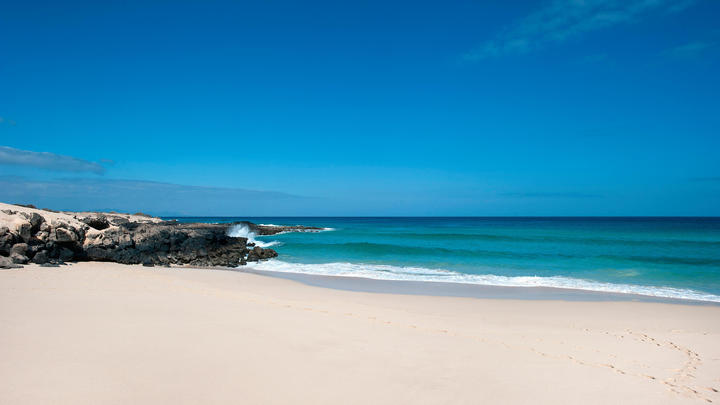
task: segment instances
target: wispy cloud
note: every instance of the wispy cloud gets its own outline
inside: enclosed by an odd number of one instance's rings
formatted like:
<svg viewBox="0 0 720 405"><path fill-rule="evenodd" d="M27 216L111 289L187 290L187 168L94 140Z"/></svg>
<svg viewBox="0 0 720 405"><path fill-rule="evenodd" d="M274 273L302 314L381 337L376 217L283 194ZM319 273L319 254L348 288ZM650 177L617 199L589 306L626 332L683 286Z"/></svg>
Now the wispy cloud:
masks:
<svg viewBox="0 0 720 405"><path fill-rule="evenodd" d="M0 124L7 124L15 127L16 123L14 120L3 118L5 117L0 117Z"/></svg>
<svg viewBox="0 0 720 405"><path fill-rule="evenodd" d="M77 172L87 172L101 174L105 173L105 168L98 163L85 160L69 156L56 154L47 152L37 152L17 149L5 146L0 146L0 165L11 165L28 166L58 171Z"/></svg>
<svg viewBox="0 0 720 405"><path fill-rule="evenodd" d="M652 13L659 12L672 13L686 8L695 2L695 0L554 0L547 6L521 19L490 40L484 43L478 48L465 54L463 59L471 61L511 54L521 54L537 50L549 45L566 41L586 33L625 23L635 22Z"/></svg>
<svg viewBox="0 0 720 405"><path fill-rule="evenodd" d="M247 216L286 215L298 215L306 212L319 213L311 210L318 205L318 199L271 191L251 190L235 188L207 187L135 180L120 180L101 178L84 178L41 180L28 179L16 176L0 177L0 201L11 203L29 203L38 206L64 210L93 210L133 212L140 211L158 215L236 215Z"/></svg>
<svg viewBox="0 0 720 405"><path fill-rule="evenodd" d="M693 57L703 53L715 47L717 44L716 42L706 41L696 41L677 46L669 49L664 53L670 56L684 58L689 57Z"/></svg>
<svg viewBox="0 0 720 405"><path fill-rule="evenodd" d="M565 199L572 198L599 198L603 196L596 194L573 192L509 192L507 193L501 193L500 196L512 198L561 198Z"/></svg>

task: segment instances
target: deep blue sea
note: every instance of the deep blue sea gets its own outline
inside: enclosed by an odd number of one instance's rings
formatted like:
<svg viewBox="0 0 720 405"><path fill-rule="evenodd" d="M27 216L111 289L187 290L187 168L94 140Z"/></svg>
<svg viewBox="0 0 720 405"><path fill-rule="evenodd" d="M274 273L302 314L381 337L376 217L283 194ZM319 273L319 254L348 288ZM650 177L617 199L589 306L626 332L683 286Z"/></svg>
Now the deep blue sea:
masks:
<svg viewBox="0 0 720 405"><path fill-rule="evenodd" d="M435 281L507 286L542 286L641 294L661 297L694 299L720 302L720 218L382 218L351 217L347 218L253 218L175 218L184 222L230 222L244 220L266 224L319 226L327 230L315 233L290 233L261 237L250 236L264 246L270 246L279 252L279 258L253 265L256 269L326 275L357 276L377 279ZM247 234L247 229L234 229L237 234Z"/></svg>

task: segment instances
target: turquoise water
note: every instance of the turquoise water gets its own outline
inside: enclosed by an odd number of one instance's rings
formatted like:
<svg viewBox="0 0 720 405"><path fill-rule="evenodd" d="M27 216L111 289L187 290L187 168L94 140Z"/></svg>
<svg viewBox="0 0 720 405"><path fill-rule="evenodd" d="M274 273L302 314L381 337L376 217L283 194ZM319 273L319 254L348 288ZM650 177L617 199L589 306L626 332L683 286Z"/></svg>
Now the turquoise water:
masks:
<svg viewBox="0 0 720 405"><path fill-rule="evenodd" d="M262 244L278 250L279 258L252 267L269 270L331 275L357 276L381 279L459 282L492 285L527 286L549 286L604 291L637 293L656 296L720 301L720 218L182 218L183 221L226 222L249 220L258 223L319 226L329 230L316 233L291 233L255 238Z"/></svg>

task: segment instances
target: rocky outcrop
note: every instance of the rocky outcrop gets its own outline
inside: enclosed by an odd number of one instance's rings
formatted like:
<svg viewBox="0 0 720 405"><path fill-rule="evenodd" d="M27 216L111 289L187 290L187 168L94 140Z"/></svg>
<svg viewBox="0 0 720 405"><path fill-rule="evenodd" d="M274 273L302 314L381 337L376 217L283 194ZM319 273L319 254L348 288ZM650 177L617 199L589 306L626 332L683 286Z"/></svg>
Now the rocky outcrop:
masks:
<svg viewBox="0 0 720 405"><path fill-rule="evenodd" d="M296 232L318 232L325 231L325 228L297 225L287 226L289 225L261 225L255 224L248 222L239 222L247 225L252 232L259 236L272 235L281 233Z"/></svg>
<svg viewBox="0 0 720 405"><path fill-rule="evenodd" d="M29 263L52 265L69 261L109 261L127 264L162 265L222 266L231 267L278 256L274 250L255 246L243 237L231 237L226 234L230 224L208 224L196 223L184 224L166 221L139 213L133 215L109 213L60 213L0 204L0 268L10 268Z"/></svg>
<svg viewBox="0 0 720 405"><path fill-rule="evenodd" d="M228 225L218 224L181 224L173 222L147 224L127 223L87 237L84 248L88 260L111 261L130 264L158 264L162 265L179 264L202 266L222 266L233 267L262 259L276 257L277 253L271 249L254 248L248 247L247 239L227 236Z"/></svg>

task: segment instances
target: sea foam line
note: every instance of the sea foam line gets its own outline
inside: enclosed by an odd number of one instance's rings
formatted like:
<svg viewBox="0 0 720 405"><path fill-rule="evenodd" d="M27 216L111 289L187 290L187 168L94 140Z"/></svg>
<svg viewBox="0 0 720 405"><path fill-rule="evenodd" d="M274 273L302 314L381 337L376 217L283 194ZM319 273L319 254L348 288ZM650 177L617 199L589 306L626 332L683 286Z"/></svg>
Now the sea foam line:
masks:
<svg viewBox="0 0 720 405"><path fill-rule="evenodd" d="M270 241L268 242L255 239L259 236L251 231L247 225L243 224L238 224L230 227L227 232L227 235L233 237L243 237L247 238L249 242L253 243L257 246L264 248L280 245L283 243L279 241ZM298 232L317 232L334 231L336 228L323 228L319 230L299 230L278 232L276 235ZM263 226L278 226L280 225L266 224L259 224Z"/></svg>
<svg viewBox="0 0 720 405"><path fill-rule="evenodd" d="M373 264L361 264L340 262L316 264L293 263L276 260L270 260L251 265L253 269L280 272L331 276L358 277L381 280L442 282L511 287L544 287L570 289L612 293L635 294L655 297L716 302L720 302L720 296L687 289L607 283L557 276L544 277L534 276L516 276L512 277L489 274L464 274L448 270Z"/></svg>
<svg viewBox="0 0 720 405"><path fill-rule="evenodd" d="M276 233L276 235L291 233L314 233L331 231L335 231L337 229L330 227L325 227L318 229L299 229L288 231L284 231ZM292 226L292 225L288 225L266 224L257 224L260 226L273 227L277 227ZM300 225L293 225L299 227Z"/></svg>

